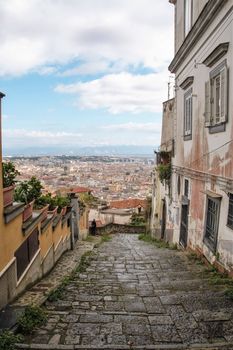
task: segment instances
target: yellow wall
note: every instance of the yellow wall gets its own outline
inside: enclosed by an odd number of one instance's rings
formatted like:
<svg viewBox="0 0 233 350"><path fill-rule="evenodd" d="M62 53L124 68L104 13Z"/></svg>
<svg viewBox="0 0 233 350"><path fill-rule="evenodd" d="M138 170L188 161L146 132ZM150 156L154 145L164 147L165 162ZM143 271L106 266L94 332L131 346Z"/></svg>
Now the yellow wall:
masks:
<svg viewBox="0 0 233 350"><path fill-rule="evenodd" d="M62 231L62 233L63 239L68 237L70 234L70 227L67 227L67 221L66 221L61 229Z"/></svg>
<svg viewBox="0 0 233 350"><path fill-rule="evenodd" d="M80 230L84 230L89 228L88 215L89 217L88 213L89 215L89 209L85 208L85 210L82 216L80 216L79 221L79 228Z"/></svg>
<svg viewBox="0 0 233 350"><path fill-rule="evenodd" d="M0 254L0 270L2 270L5 266L14 256L14 254L17 249L23 242L28 236L28 235L24 236L22 232L22 215L20 215L16 217L16 218L6 225L3 223L1 227L1 231L2 233L0 237L1 241L2 254ZM3 217L3 211L1 216Z"/></svg>
<svg viewBox="0 0 233 350"><path fill-rule="evenodd" d="M62 236L61 223L61 219L60 221L53 232L53 237L54 249L55 249L60 240L60 239Z"/></svg>
<svg viewBox="0 0 233 350"><path fill-rule="evenodd" d="M41 250L41 257L44 258L49 250L53 244L53 235L52 226L52 222L51 222L45 231L39 235L40 246Z"/></svg>

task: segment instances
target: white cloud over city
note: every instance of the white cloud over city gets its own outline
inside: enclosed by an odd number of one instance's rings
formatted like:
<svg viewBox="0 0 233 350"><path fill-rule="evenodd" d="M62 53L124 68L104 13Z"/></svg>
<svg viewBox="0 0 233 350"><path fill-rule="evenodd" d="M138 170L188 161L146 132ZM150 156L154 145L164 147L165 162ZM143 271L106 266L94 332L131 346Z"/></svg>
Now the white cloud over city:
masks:
<svg viewBox="0 0 233 350"><path fill-rule="evenodd" d="M0 37L1 41L0 50L0 75L18 75L25 74L32 70L41 71L41 67L49 66L47 73L54 71L50 65L62 65L76 59L83 59L87 63L76 69L80 72L88 72L88 68L93 71L108 70L108 62L114 62L117 70L117 62L122 65L130 64L135 65L142 64L147 67L157 68L161 66L165 67L172 52L172 40L171 35L172 27L171 18L167 14L169 4L163 0L152 1L148 0L84 0L61 0L57 1L51 0L10 0L1 2L0 7L1 30Z"/></svg>
<svg viewBox="0 0 233 350"><path fill-rule="evenodd" d="M161 95L166 95L167 89L166 80L167 82L167 77L164 72L155 74L135 75L123 72L123 73L107 75L99 79L88 82L80 82L66 85L64 84L58 85L55 90L61 93L73 94L78 96L77 102L80 107L94 109L102 108L113 114L117 114L125 112L136 113L148 112L152 113L161 111Z"/></svg>
<svg viewBox="0 0 233 350"><path fill-rule="evenodd" d="M169 78L167 67L173 55L173 6L165 0L13 0L0 1L0 19L1 23L0 42L0 91L7 93L3 107L4 130L3 138L5 145L58 144L127 144L158 144L160 138L162 103L167 97L167 85ZM35 96L40 97L39 104ZM90 128L96 131L94 135Z"/></svg>

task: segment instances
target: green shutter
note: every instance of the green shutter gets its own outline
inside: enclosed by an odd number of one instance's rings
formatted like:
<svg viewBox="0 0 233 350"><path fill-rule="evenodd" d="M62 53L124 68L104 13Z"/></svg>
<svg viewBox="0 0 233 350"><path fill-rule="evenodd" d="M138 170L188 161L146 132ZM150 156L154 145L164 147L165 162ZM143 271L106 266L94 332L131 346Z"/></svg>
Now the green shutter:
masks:
<svg viewBox="0 0 233 350"><path fill-rule="evenodd" d="M205 114L204 112L205 120L205 127L209 127L211 124L211 114L210 97L210 81L209 81L205 83Z"/></svg>
<svg viewBox="0 0 233 350"><path fill-rule="evenodd" d="M220 74L220 78L221 96L220 115L220 120L223 124L224 123L227 121L227 85L228 85L227 78L227 66L225 66L221 69Z"/></svg>

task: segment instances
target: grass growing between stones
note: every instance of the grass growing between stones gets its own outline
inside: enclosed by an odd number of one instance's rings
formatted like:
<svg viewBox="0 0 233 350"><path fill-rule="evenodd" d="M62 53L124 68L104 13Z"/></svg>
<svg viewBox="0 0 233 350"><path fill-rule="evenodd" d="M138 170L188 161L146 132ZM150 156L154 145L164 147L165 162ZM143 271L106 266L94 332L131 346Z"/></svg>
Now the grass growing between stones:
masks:
<svg viewBox="0 0 233 350"><path fill-rule="evenodd" d="M169 244L169 243L162 240L159 240L150 236L149 234L141 233L138 238L143 241L154 245L159 248L164 248L173 250L177 250L177 244Z"/></svg>
<svg viewBox="0 0 233 350"><path fill-rule="evenodd" d="M17 335L12 332L8 330L5 330L0 332L0 349L3 350L15 350L16 348L16 343L22 342L23 340L23 336L19 334Z"/></svg>
<svg viewBox="0 0 233 350"><path fill-rule="evenodd" d="M17 321L18 325L18 329L20 333L25 334L31 334L35 327L39 327L47 323L47 318L46 314L43 309L37 306L31 306L31 305L26 307L24 313L19 317Z"/></svg>
<svg viewBox="0 0 233 350"><path fill-rule="evenodd" d="M89 235L84 239L84 241L89 242L93 242L94 241L94 237Z"/></svg>
<svg viewBox="0 0 233 350"><path fill-rule="evenodd" d="M206 277L211 285L220 286L221 286L226 289L225 290L225 294L229 299L233 300L233 279L227 275L229 274L225 273L220 272L215 266L211 265L207 262L206 263L195 253L193 252L188 254L188 259L192 262L197 264L198 265L206 265L205 269L201 272L202 277Z"/></svg>
<svg viewBox="0 0 233 350"><path fill-rule="evenodd" d="M101 237L101 243L102 243L106 242L111 241L112 237L108 234L103 234Z"/></svg>
<svg viewBox="0 0 233 350"><path fill-rule="evenodd" d="M72 271L70 275L64 277L60 285L55 289L50 292L47 299L48 299L48 301L52 302L56 301L60 299L64 296L65 288L69 283L73 281L77 273L83 273L90 264L89 259L90 254L91 256L91 251L88 251L81 257L79 265Z"/></svg>

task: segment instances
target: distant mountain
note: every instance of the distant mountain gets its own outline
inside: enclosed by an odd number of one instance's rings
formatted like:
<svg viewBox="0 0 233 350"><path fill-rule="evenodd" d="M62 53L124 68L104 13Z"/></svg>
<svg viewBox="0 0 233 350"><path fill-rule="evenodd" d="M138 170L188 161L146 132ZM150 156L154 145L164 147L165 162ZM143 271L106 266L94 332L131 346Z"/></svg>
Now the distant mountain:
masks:
<svg viewBox="0 0 233 350"><path fill-rule="evenodd" d="M144 146L118 145L115 146L104 146L82 147L61 147L57 146L53 147L31 147L19 149L12 148L12 149L3 147L3 156L41 156L56 155L93 156L101 156L108 155L106 156L134 155L138 155L153 156L153 146Z"/></svg>

